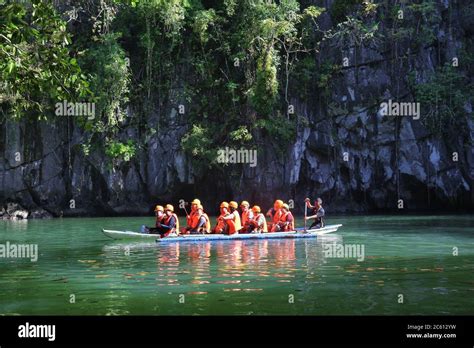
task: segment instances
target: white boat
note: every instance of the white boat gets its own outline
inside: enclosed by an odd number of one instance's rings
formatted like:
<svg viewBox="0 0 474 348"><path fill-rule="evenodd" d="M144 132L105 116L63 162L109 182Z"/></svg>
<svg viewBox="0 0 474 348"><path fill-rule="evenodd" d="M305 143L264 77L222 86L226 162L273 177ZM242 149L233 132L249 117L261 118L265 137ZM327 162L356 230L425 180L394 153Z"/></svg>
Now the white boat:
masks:
<svg viewBox="0 0 474 348"><path fill-rule="evenodd" d="M337 231L343 224L337 224L335 225L328 225L322 228L307 230L305 232L303 228L298 228L294 231L282 232L270 232L256 234L248 233L228 235L218 234L194 234L175 236L171 236L163 238L158 234L149 234L130 231L123 231L102 229L102 232L107 236L113 239L124 239L128 240L132 239L143 240L155 240L160 243L169 242L198 241L206 241L217 240L221 241L230 240L257 239L299 238L311 238Z"/></svg>

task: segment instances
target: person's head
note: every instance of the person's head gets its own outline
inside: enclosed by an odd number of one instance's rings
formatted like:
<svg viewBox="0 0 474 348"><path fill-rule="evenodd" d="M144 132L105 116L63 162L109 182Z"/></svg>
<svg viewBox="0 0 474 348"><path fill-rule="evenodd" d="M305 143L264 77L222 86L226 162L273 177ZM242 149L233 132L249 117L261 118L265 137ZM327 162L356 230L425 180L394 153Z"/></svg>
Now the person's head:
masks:
<svg viewBox="0 0 474 348"><path fill-rule="evenodd" d="M289 205L285 203L286 204L283 204L282 208L281 208L285 213L289 211Z"/></svg>
<svg viewBox="0 0 474 348"><path fill-rule="evenodd" d="M192 211L196 211L197 209L197 208L201 203L199 199L194 199L191 203L191 209Z"/></svg>
<svg viewBox="0 0 474 348"><path fill-rule="evenodd" d="M274 203L274 209L277 210L281 209L283 205L283 201L281 200L276 200Z"/></svg>
<svg viewBox="0 0 474 348"><path fill-rule="evenodd" d="M248 211L249 209L249 202L245 201L242 201L240 206L241 206L242 211Z"/></svg>
<svg viewBox="0 0 474 348"><path fill-rule="evenodd" d="M258 206L256 205L252 207L252 210L254 214L259 214L261 212L261 208Z"/></svg>
<svg viewBox="0 0 474 348"><path fill-rule="evenodd" d="M226 213L229 211L229 203L225 202L222 202L220 205L220 209L221 213L225 214Z"/></svg>
<svg viewBox="0 0 474 348"><path fill-rule="evenodd" d="M170 204L167 204L165 207L165 214L168 216L172 215L174 211L174 207Z"/></svg>
<svg viewBox="0 0 474 348"><path fill-rule="evenodd" d="M164 211L164 210L163 206L159 205L157 205L154 210L157 217L161 217L163 215Z"/></svg>
<svg viewBox="0 0 474 348"><path fill-rule="evenodd" d="M318 207L322 206L322 199L318 197L315 201L315 206Z"/></svg>
<svg viewBox="0 0 474 348"><path fill-rule="evenodd" d="M229 207L232 212L236 210L238 207L238 203L234 201L230 201L232 202L229 202Z"/></svg>
<svg viewBox="0 0 474 348"><path fill-rule="evenodd" d="M201 214L204 212L203 207L200 203L197 207L197 211Z"/></svg>

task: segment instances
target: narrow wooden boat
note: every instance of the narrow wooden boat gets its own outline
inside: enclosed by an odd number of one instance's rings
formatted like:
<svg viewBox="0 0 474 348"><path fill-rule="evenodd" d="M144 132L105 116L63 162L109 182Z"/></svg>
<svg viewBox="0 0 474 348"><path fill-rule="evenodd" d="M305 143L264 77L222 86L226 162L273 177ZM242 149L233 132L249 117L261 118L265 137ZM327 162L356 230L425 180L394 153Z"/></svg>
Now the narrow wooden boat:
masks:
<svg viewBox="0 0 474 348"><path fill-rule="evenodd" d="M241 234L227 235L215 234L193 235L169 236L171 237L162 238L157 234L148 234L130 231L122 231L102 229L102 232L107 236L113 239L123 239L128 240L132 239L143 240L155 240L160 243L173 242L196 241L208 241L217 240L221 241L232 240L257 239L267 239L290 238L313 238L319 235L327 234L332 232L336 232L343 224L338 224L336 225L328 225L319 229L304 230L303 228L298 228L294 231L284 232L274 232L255 234Z"/></svg>

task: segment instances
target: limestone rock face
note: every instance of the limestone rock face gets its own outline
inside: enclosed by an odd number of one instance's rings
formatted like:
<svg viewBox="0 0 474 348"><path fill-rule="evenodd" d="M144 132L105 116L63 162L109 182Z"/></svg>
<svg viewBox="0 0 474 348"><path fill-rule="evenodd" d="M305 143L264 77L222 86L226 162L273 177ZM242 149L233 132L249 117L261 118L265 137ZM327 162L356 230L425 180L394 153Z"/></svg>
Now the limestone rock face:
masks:
<svg viewBox="0 0 474 348"><path fill-rule="evenodd" d="M111 163L102 149L92 150L87 156L80 150L82 130L63 118L51 123L38 123L34 126L7 120L0 129L0 184L0 204L5 207L0 213L3 219L14 215L18 218L60 216L150 214L155 204L177 203L199 197L211 215L215 213L221 200L247 200L267 208L276 199L293 200L295 213L302 213L304 197L322 197L328 212L358 212L396 210L400 199L407 210L426 210L437 208L456 210L461 208L474 209L474 125L471 101L465 101L466 125L464 131L442 136L432 134L420 121L410 117L383 116L380 111L380 101L410 94L404 78L416 68L420 80L426 79L442 61L456 54L464 39L473 35L474 16L460 16L459 10L445 15L446 8L440 5L441 25L436 28L439 51L432 46L421 46L416 54L408 46L404 48L409 58L401 63L393 59L391 42L348 48L342 54L351 58L350 66L343 69L331 86L329 97L322 97L321 89L309 90L309 100L291 100L297 114L306 120L305 126L298 126L296 139L280 154L271 142L279 139L262 139L256 168L241 164L239 176L225 175L225 171L202 172L193 167L192 157L182 151L181 138L191 126L177 114L173 98L147 117L147 126L157 131L143 139L135 157L129 162ZM342 51L326 46L320 57L340 57ZM138 131L129 128L120 135L125 139L138 140ZM454 31L448 31L448 20L459 25ZM328 26L330 18L322 17L322 27ZM6 205L10 202L20 202L18 206Z"/></svg>

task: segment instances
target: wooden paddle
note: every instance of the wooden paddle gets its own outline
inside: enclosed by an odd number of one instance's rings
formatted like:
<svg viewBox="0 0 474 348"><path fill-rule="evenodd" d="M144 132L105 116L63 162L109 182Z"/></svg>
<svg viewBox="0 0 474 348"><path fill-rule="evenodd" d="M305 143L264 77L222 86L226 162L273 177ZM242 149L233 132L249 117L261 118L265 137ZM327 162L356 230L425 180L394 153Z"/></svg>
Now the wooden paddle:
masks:
<svg viewBox="0 0 474 348"><path fill-rule="evenodd" d="M307 215L307 203L305 199L304 206L305 204L304 219L304 233L306 233L307 227L307 223L306 219Z"/></svg>
<svg viewBox="0 0 474 348"><path fill-rule="evenodd" d="M189 216L189 215L186 208L186 204L188 204L186 201L183 208L184 209L187 216Z"/></svg>

